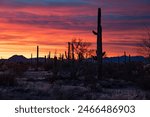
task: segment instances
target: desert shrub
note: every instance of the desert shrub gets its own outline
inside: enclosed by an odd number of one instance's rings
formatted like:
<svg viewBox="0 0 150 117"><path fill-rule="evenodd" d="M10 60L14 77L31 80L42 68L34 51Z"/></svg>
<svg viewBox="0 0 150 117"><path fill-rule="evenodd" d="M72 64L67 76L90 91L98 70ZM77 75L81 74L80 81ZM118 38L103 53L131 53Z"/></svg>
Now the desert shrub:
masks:
<svg viewBox="0 0 150 117"><path fill-rule="evenodd" d="M53 69L53 63L54 62L50 61L46 64L44 64L43 68L44 66L44 70L48 71Z"/></svg>
<svg viewBox="0 0 150 117"><path fill-rule="evenodd" d="M8 68L7 64L1 64L0 69L0 71L4 72L4 71L8 70Z"/></svg>
<svg viewBox="0 0 150 117"><path fill-rule="evenodd" d="M119 65L115 63L106 63L104 64L103 65L103 77L108 78L115 78L115 79L120 77L122 73L119 68Z"/></svg>
<svg viewBox="0 0 150 117"><path fill-rule="evenodd" d="M15 74L21 76L19 75L23 75L24 72L27 71L28 67L28 65L24 63L6 63L7 69L6 71L10 71Z"/></svg>
<svg viewBox="0 0 150 117"><path fill-rule="evenodd" d="M9 73L4 73L0 74L0 85L8 86L12 86L16 84L16 78L15 74L11 73L7 72Z"/></svg>
<svg viewBox="0 0 150 117"><path fill-rule="evenodd" d="M83 64L81 65L79 70L80 76L84 76L85 80L84 82L90 84L95 84L96 80L96 77L95 77L97 74L97 68L95 64L88 62L83 62L85 63L81 63Z"/></svg>
<svg viewBox="0 0 150 117"><path fill-rule="evenodd" d="M144 67L138 71L138 76L135 82L137 83L137 85L146 90L150 90L150 74L149 69L146 68L146 70Z"/></svg>
<svg viewBox="0 0 150 117"><path fill-rule="evenodd" d="M26 70L27 72L28 66L24 64L17 64L13 69L16 74L19 75L23 75L23 74Z"/></svg>
<svg viewBox="0 0 150 117"><path fill-rule="evenodd" d="M150 74L150 64L147 64L143 66L144 70L146 73L146 74Z"/></svg>
<svg viewBox="0 0 150 117"><path fill-rule="evenodd" d="M64 100L73 100L77 99L75 100L79 99L83 99L84 98L83 94L84 96L88 91L88 89L83 87L77 86L62 86L54 84L54 85L51 89L51 98L55 99Z"/></svg>
<svg viewBox="0 0 150 117"><path fill-rule="evenodd" d="M150 90L150 75L146 75L141 78L138 78L136 82L138 86L139 86L143 89L146 90Z"/></svg>
<svg viewBox="0 0 150 117"><path fill-rule="evenodd" d="M121 64L115 63L105 63L103 66L103 74L105 78L109 78L118 79L129 81L135 82L136 79L143 76L145 74L143 68L143 64L134 62L130 62L125 64L123 63L119 63Z"/></svg>
<svg viewBox="0 0 150 117"><path fill-rule="evenodd" d="M66 70L70 70L71 66L72 66L71 62L65 61L61 63L61 68L66 71Z"/></svg>

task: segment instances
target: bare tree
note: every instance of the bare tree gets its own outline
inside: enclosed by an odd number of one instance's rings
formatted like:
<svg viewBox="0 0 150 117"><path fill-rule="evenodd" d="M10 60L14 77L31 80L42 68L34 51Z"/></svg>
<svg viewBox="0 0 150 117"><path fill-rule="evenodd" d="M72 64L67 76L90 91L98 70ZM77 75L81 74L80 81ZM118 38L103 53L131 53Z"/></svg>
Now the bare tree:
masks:
<svg viewBox="0 0 150 117"><path fill-rule="evenodd" d="M145 56L149 58L150 58L150 31L149 33L148 31L147 36L146 38L142 40L141 44L140 48L141 46L140 52Z"/></svg>
<svg viewBox="0 0 150 117"><path fill-rule="evenodd" d="M91 43L89 42L83 42L82 39L76 39L76 38L72 40L73 46L74 44L75 54L77 55L78 59L82 59L90 57L94 54L95 50L91 49L90 50Z"/></svg>

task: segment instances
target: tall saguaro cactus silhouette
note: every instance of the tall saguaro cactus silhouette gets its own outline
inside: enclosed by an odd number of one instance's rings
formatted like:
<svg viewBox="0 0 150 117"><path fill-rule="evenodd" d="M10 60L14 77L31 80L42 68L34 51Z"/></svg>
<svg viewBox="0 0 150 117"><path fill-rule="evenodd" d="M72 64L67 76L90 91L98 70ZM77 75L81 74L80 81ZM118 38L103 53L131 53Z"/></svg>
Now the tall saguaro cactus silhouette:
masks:
<svg viewBox="0 0 150 117"><path fill-rule="evenodd" d="M94 34L97 35L97 53L98 67L98 79L102 78L102 33L101 18L101 8L98 8L98 17L97 21L98 19L97 24L97 32L93 31Z"/></svg>
<svg viewBox="0 0 150 117"><path fill-rule="evenodd" d="M37 46L37 63L36 70L38 70L39 64L39 46Z"/></svg>

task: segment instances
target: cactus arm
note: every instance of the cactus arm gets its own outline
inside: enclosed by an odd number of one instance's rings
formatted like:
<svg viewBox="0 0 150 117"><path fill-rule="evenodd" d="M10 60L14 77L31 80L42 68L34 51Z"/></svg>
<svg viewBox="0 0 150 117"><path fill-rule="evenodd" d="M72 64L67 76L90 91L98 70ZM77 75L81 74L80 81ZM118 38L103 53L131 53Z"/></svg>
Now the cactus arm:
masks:
<svg viewBox="0 0 150 117"><path fill-rule="evenodd" d="M98 33L93 30L94 31L92 31L94 35L98 35Z"/></svg>

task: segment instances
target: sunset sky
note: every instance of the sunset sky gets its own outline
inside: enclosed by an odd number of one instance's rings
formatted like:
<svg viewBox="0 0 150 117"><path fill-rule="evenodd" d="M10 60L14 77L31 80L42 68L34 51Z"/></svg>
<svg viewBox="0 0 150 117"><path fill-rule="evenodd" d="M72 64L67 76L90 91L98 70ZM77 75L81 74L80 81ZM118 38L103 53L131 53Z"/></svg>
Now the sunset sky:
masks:
<svg viewBox="0 0 150 117"><path fill-rule="evenodd" d="M124 50L129 54L134 55L138 55L137 49L139 41L146 37L146 33L150 25L150 0L0 0L0 57L7 58L15 54L22 55L29 58L32 52L34 57L36 56L36 45L40 45L40 55L41 57L48 54L50 50L52 54L57 50L57 54L62 53L67 49L67 42L72 40L74 38L80 38L87 42L91 42L92 44L91 48L96 49L96 37L92 34L92 30L95 30L97 26L97 8L100 7L102 8L102 16L103 38L103 48L106 52L108 56L118 56L123 55Z"/></svg>

